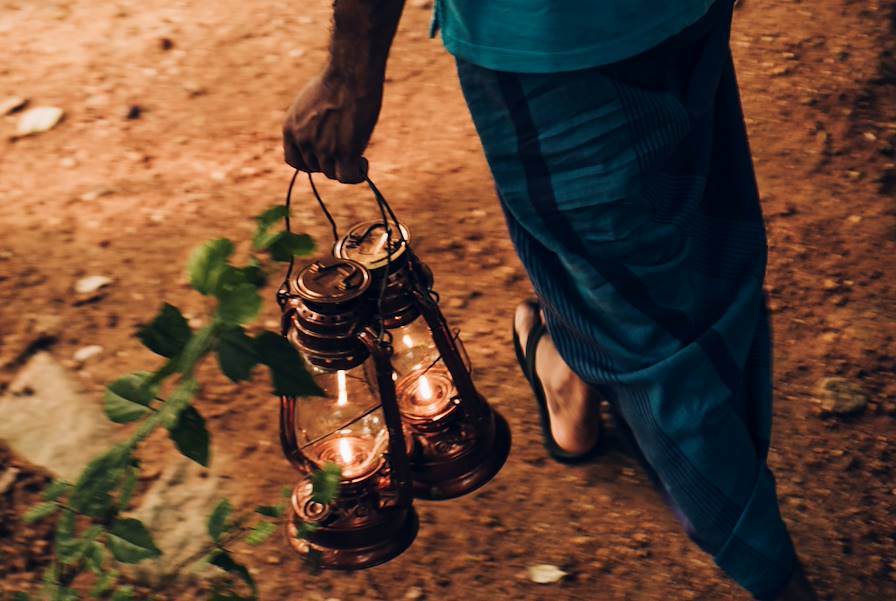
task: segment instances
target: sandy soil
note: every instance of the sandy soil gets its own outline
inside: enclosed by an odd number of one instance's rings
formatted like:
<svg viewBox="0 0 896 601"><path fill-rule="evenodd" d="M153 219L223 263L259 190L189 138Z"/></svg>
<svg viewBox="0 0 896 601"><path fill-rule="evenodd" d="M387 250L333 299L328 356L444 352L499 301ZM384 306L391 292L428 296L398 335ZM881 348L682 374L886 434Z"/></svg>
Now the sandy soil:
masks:
<svg viewBox="0 0 896 601"><path fill-rule="evenodd" d="M209 237L249 238L255 213L281 201L290 173L281 158L279 132L283 112L302 83L315 73L326 55L329 1L168 1L0 0L0 95L28 96L34 105L59 105L67 114L57 129L11 142L17 116L0 117L0 387L8 384L18 366L39 347L66 361L98 398L105 382L122 373L156 364L133 336L134 326L152 316L163 298L200 317L204 302L186 286L182 265L192 247ZM891 464L896 451L895 297L893 293L896 122L896 2L890 0L746 1L738 11L732 40L770 236L769 289L776 341L776 417L771 463L777 476L784 514L812 578L826 599L896 599L896 482ZM481 390L510 421L515 442L509 462L492 484L465 498L445 503L417 503L423 526L411 550L384 566L358 573L310 575L278 539L240 553L260 579L263 599L572 599L746 599L685 536L612 431L607 455L592 464L572 469L547 461L529 389L519 375L509 341L510 312L530 288L506 236L486 165L456 82L451 58L426 35L429 13L411 1L394 45L382 118L368 153L374 179L412 228L419 255L433 267L447 316L463 331ZM237 387L213 374L198 403L213 432L215 460L224 463L231 498L248 506L272 501L294 476L276 445L276 403L264 381ZM48 558L49 526L26 527L18 519L38 495L44 476L4 452L0 467L21 466L16 483L0 496L0 592L35 588ZM822 416L811 398L816 381L825 376L845 376L870 397L864 413L848 418ZM325 184L322 189L342 225L376 214L363 189ZM299 187L295 219L299 226L324 241L328 233L305 187ZM571 575L558 585L529 583L524 570L534 563L556 564ZM82 299L71 291L76 278L96 273L115 280L98 298ZM144 452L149 478L169 456L168 443L160 437ZM105 351L81 366L70 359L78 347L100 343ZM201 586L154 593L157 599L193 599ZM276 319L272 289L265 320Z"/></svg>

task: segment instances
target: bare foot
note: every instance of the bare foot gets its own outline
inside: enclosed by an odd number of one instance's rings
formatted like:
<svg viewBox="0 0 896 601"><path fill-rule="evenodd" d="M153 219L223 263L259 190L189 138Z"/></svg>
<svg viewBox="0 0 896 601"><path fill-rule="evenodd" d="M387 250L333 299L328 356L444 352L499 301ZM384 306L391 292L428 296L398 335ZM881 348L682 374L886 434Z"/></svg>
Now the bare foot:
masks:
<svg viewBox="0 0 896 601"><path fill-rule="evenodd" d="M593 390L570 369L557 352L549 333L545 333L540 340L536 349L536 372L544 388L550 418L551 432L558 446L569 454L580 454L586 452L593 448L599 435L599 402ZM537 321L533 307L526 303L521 303L515 311L514 324L522 349L525 351L529 333Z"/></svg>

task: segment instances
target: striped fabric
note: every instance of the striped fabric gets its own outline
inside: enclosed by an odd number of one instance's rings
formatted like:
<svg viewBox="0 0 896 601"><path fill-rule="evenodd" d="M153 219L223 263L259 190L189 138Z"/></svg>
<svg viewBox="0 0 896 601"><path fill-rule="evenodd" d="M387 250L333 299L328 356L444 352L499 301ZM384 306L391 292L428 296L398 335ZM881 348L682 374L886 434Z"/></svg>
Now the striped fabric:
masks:
<svg viewBox="0 0 896 601"><path fill-rule="evenodd" d="M582 71L542 74L499 73L458 59L460 81L494 176L512 240L544 306L549 329L560 354L577 374L603 391L630 430L641 453L694 540L715 559L721 568L759 599L773 599L787 583L796 563L793 546L779 512L773 477L766 464L771 424L770 333L763 292L766 251L764 228L728 42L731 3L717 2L704 19L655 49L624 62Z"/></svg>

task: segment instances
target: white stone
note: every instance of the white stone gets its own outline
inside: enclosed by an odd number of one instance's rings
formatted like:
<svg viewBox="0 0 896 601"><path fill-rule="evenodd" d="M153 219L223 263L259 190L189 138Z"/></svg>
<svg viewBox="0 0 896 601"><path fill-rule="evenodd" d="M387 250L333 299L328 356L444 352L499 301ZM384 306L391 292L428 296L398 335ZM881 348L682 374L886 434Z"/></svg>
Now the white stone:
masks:
<svg viewBox="0 0 896 601"><path fill-rule="evenodd" d="M844 378L838 377L826 377L818 381L814 393L814 399L821 407L826 412L840 415L856 413L864 409L867 403L867 397L858 385Z"/></svg>
<svg viewBox="0 0 896 601"><path fill-rule="evenodd" d="M16 137L22 137L47 131L56 126L61 120L64 114L63 110L57 107L36 107L23 112L19 119L16 132Z"/></svg>
<svg viewBox="0 0 896 601"><path fill-rule="evenodd" d="M117 434L115 425L106 418L99 399L86 396L77 382L49 353L41 352L32 357L15 377L6 394L0 397L0 440L4 440L17 455L69 481L74 481L90 460L113 445Z"/></svg>
<svg viewBox="0 0 896 601"><path fill-rule="evenodd" d="M178 567L210 544L206 523L214 508L224 495L221 490L221 478L187 458L179 458L165 467L158 479L150 486L132 515L143 522L151 532L156 544L163 553L157 560L139 562L136 567L136 576L148 584L157 584L182 572ZM201 568L196 565L188 565L187 570Z"/></svg>
<svg viewBox="0 0 896 601"><path fill-rule="evenodd" d="M88 345L77 350L73 356L74 361L81 363L85 362L98 355L103 351L103 347L99 345Z"/></svg>
<svg viewBox="0 0 896 601"><path fill-rule="evenodd" d="M553 565L547 564L538 564L529 567L527 571L529 579L533 582L541 584L549 584L558 582L565 577L567 573Z"/></svg>
<svg viewBox="0 0 896 601"><path fill-rule="evenodd" d="M75 284L74 288L77 293L82 294L88 294L96 291L108 285L112 282L112 279L106 276L100 275L94 275L79 279Z"/></svg>
<svg viewBox="0 0 896 601"><path fill-rule="evenodd" d="M24 107L28 103L27 99L20 97L14 96L0 100L0 116L11 113Z"/></svg>
<svg viewBox="0 0 896 601"><path fill-rule="evenodd" d="M7 467L0 477L0 495L2 495L13 486L20 471L18 468L12 467Z"/></svg>

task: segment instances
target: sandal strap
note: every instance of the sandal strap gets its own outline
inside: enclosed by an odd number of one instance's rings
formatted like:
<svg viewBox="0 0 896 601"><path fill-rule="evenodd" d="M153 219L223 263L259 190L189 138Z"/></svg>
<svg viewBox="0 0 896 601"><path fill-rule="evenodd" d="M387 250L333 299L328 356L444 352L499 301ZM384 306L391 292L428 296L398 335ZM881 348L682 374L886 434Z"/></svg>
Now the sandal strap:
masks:
<svg viewBox="0 0 896 601"><path fill-rule="evenodd" d="M536 352L538 344L547 331L546 325L539 319L536 324L530 331L527 337L527 342L525 352L525 358L527 366L527 370L531 383L540 382L536 369Z"/></svg>

